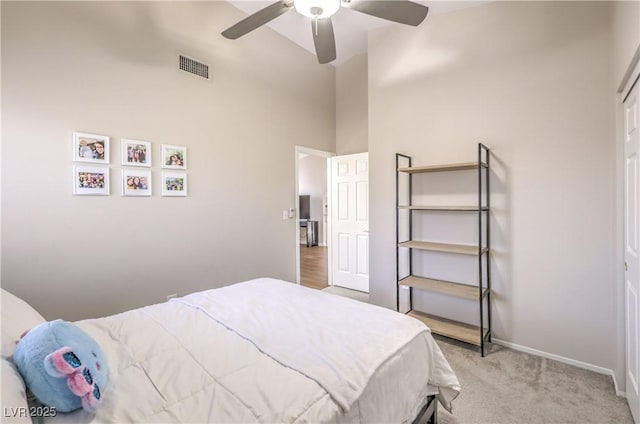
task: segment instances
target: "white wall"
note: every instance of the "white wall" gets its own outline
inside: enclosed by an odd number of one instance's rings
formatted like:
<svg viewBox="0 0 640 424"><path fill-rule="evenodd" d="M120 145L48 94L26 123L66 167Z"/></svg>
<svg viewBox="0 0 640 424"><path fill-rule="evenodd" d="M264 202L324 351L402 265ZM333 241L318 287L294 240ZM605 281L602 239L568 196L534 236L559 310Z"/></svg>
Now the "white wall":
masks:
<svg viewBox="0 0 640 424"><path fill-rule="evenodd" d="M353 57L343 64L336 68L336 153L340 155L367 152L368 146L368 62L366 53Z"/></svg>
<svg viewBox="0 0 640 424"><path fill-rule="evenodd" d="M614 7L613 21L614 37L613 51L614 61L614 74L615 82L619 84L628 68L634 55L637 55L640 48L640 2L636 1L616 1Z"/></svg>
<svg viewBox="0 0 640 424"><path fill-rule="evenodd" d="M296 279L294 244L296 220L282 220L282 211L292 206L295 189L294 146L303 139L306 146L332 152L335 144L335 73L331 66L318 66L316 57L265 27L236 41L226 40L219 33L245 15L224 2L2 2L2 282L3 287L27 299L48 318L76 319L104 315L164 300L169 293L183 294L260 276ZM71 138L73 130L111 135L111 196L102 197L71 196ZM118 188L119 165L120 137L152 141L154 195L150 198L120 197ZM188 146L189 159L189 198L160 198L159 148L162 143ZM177 70L178 52L211 64L211 81L205 81Z"/></svg>
<svg viewBox="0 0 640 424"><path fill-rule="evenodd" d="M595 2L496 2L429 18L418 29L392 25L369 34L369 147L371 167L371 298L374 303L395 309L394 152L412 155L416 164L432 164L475 160L478 140L492 148L492 270L494 293L494 337L503 340L614 370L619 385L623 380L617 313L620 302L616 268L616 183L615 92L612 61L612 4ZM443 196L446 180L434 189ZM417 294L416 305L425 304L425 296Z"/></svg>
<svg viewBox="0 0 640 424"><path fill-rule="evenodd" d="M318 156L306 155L299 159L299 195L310 195L310 219L318 222L318 244L324 246L326 242L324 235L325 217L323 211L323 197L327 192L327 177L326 173L327 163L327 158Z"/></svg>

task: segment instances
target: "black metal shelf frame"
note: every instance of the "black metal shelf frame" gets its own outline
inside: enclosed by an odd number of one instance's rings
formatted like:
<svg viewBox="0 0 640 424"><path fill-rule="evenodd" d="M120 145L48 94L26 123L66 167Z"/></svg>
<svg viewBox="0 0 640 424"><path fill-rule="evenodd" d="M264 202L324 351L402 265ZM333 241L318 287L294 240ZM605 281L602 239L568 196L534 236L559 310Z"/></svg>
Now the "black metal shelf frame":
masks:
<svg viewBox="0 0 640 424"><path fill-rule="evenodd" d="M396 153L396 203L395 201L396 207L395 213L396 217L396 306L398 313L400 310L399 281L401 280L399 262L399 250L398 246L400 242L399 237L400 237L399 214L399 195L400 191L399 187L400 183L400 172L399 172L401 157L408 161L408 167L412 167L412 158L407 155ZM409 189L408 207L412 205L412 174L408 174L409 181L408 191ZM409 227L408 232L410 236L412 233L412 210L409 208ZM409 259L409 275L412 275L412 261ZM409 292L410 300L410 304L412 307L412 291L411 287Z"/></svg>
<svg viewBox="0 0 640 424"><path fill-rule="evenodd" d="M477 169L478 207L470 210L477 211L478 221L478 287L479 317L480 324L479 329L480 350L481 356L485 357L485 343L491 343L492 331L491 297L492 293L491 285L490 248L490 149L482 143L478 143L477 158ZM413 214L417 209L412 208L412 185L413 173L408 173L408 204L400 206L400 168L412 167L412 157L404 154L396 153L396 267L396 303L397 311L400 311L400 281L404 278L400 274L400 249L399 244L404 241L400 241L400 209L408 210L408 232L410 238L413 233ZM408 275L413 275L412 263L413 259L413 248L409 247ZM409 286L409 311L413 310L413 287ZM485 321L485 300L487 316ZM401 166L400 161L408 162ZM442 210L455 210L453 209L438 209Z"/></svg>
<svg viewBox="0 0 640 424"><path fill-rule="evenodd" d="M479 231L478 236L478 260L479 278L478 282L479 290L480 327L481 337L481 356L484 357L485 353L485 341L491 342L491 337L492 333L491 326L491 283L490 260L490 152L488 147L481 143L478 143L478 227ZM483 260L486 267L486 288L487 310L487 330L486 334L484 333L483 292ZM482 256L483 242L483 221L482 217L483 195L484 191L486 199L485 224L484 228L486 239L486 254ZM482 166L483 162L486 164L485 171L485 189L483 191Z"/></svg>

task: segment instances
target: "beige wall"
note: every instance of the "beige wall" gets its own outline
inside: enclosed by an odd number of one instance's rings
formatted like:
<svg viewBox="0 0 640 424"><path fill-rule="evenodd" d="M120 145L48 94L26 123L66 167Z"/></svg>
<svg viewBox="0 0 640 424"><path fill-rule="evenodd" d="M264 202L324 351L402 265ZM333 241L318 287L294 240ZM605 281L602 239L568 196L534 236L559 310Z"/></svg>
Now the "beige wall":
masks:
<svg viewBox="0 0 640 424"><path fill-rule="evenodd" d="M295 220L282 220L282 211L295 205L294 146L303 140L306 146L332 152L335 145L335 72L331 66L318 66L315 56L266 28L233 42L220 37L220 32L245 16L226 2L74 2L62 3L2 2L2 286L29 301L49 319L94 317L164 300L171 293L183 294L260 276L295 280ZM91 132L111 136L111 196L71 196L72 131ZM120 141L121 137L152 141L154 194L151 198L120 197ZM189 198L160 198L160 144L186 145L189 153ZM211 64L211 81L205 81L176 69L179 52Z"/></svg>
<svg viewBox="0 0 640 424"><path fill-rule="evenodd" d="M615 2L613 18L614 40L613 50L614 54L614 74L615 82L620 84L634 56L640 54L640 1L619 1Z"/></svg>
<svg viewBox="0 0 640 424"><path fill-rule="evenodd" d="M340 66L336 68L336 154L343 155L364 152L368 151L368 65L366 53L352 58Z"/></svg>
<svg viewBox="0 0 640 424"><path fill-rule="evenodd" d="M614 370L619 385L624 385L617 315L620 302L617 277L616 151L612 20L614 5L604 2L496 2L430 18L418 28L390 26L369 35L369 146L371 169L371 301L395 309L394 152L412 154L417 165L475 160L478 140L492 148L492 272L494 292L494 338ZM446 177L433 189L446 199ZM415 295L419 308L429 303L424 293Z"/></svg>

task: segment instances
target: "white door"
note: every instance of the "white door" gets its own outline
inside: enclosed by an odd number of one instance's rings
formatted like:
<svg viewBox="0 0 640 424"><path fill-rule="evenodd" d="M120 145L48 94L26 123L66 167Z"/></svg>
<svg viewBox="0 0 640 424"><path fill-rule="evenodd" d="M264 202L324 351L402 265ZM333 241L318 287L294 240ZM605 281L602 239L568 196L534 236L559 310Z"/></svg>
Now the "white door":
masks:
<svg viewBox="0 0 640 424"><path fill-rule="evenodd" d="M369 293L369 221L368 152L350 155L331 157L331 240L332 258L331 262L332 284L338 286Z"/></svg>
<svg viewBox="0 0 640 424"><path fill-rule="evenodd" d="M640 131L638 127L640 122L640 110L639 103L640 82L637 82L624 103L625 126L624 155L624 176L625 192L624 219L625 235L624 239L625 261L625 311L626 333L626 396L636 424L640 422L640 398L639 394L640 328L640 227L639 203L640 193L640 164L639 159Z"/></svg>

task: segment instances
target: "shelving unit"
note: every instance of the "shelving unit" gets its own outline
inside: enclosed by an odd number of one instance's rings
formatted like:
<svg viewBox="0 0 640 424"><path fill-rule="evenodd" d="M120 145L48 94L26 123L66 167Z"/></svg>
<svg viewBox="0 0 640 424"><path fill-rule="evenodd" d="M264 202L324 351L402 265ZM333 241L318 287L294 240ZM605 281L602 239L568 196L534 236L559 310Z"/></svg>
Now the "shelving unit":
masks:
<svg viewBox="0 0 640 424"><path fill-rule="evenodd" d="M409 290L409 315L422 321L436 334L462 341L480 347L481 356L485 356L485 344L491 342L491 279L489 254L490 250L490 151L484 144L478 143L478 157L476 162L423 166L412 166L412 157L396 153L396 225L397 309L400 310L400 286L407 286ZM424 173L470 171L477 170L477 203L473 205L448 206L444 205L413 205L413 179ZM477 213L478 243L474 245L446 243L413 239L413 224L415 219L429 219L429 212L454 212ZM478 277L476 282L457 282L431 278L425 275L413 275L413 268L414 255L429 254L429 252L442 252L453 255L470 255L478 257ZM477 326L418 311L413 309L413 289L461 299L465 302L474 301L478 302L480 312ZM400 240L400 212L404 210L408 211L407 220L409 240ZM408 174L407 195L408 204L400 204L401 174ZM400 253L402 249L409 249L408 258L408 271L401 275L400 262Z"/></svg>

